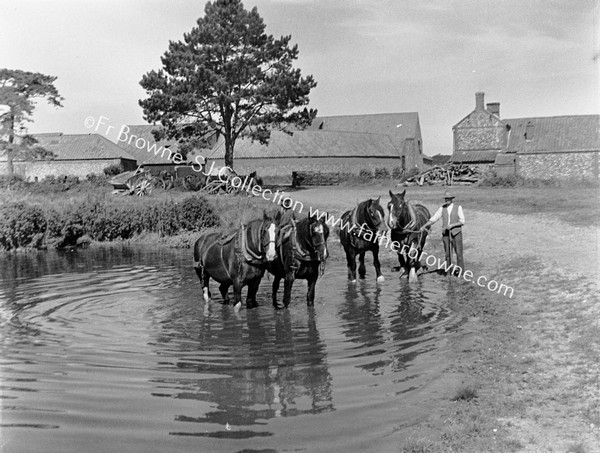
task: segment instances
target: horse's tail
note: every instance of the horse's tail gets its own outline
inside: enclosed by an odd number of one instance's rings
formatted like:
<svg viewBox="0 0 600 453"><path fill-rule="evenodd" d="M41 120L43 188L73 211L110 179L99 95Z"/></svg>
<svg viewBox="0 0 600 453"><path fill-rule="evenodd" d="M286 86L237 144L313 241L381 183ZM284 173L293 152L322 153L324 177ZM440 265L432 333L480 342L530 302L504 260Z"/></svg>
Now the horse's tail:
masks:
<svg viewBox="0 0 600 453"><path fill-rule="evenodd" d="M202 267L206 250L212 243L206 239L210 238L211 233L203 233L196 241L194 245L193 258L194 268L198 269Z"/></svg>

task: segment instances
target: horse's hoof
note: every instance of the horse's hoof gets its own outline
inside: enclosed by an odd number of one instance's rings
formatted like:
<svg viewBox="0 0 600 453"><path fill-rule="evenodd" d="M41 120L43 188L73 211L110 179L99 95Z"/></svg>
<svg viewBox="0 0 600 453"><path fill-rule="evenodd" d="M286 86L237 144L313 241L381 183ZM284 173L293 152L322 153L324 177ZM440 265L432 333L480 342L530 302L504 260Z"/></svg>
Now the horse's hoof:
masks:
<svg viewBox="0 0 600 453"><path fill-rule="evenodd" d="M410 271L408 279L409 283L414 283L418 282L418 279L416 270L413 268L411 268Z"/></svg>
<svg viewBox="0 0 600 453"><path fill-rule="evenodd" d="M356 281L358 280L354 279L350 281L351 284L355 284L358 282Z"/></svg>
<svg viewBox="0 0 600 453"><path fill-rule="evenodd" d="M377 277L377 281L378 283L386 281L385 280L385 279L383 275L379 275L381 276Z"/></svg>
<svg viewBox="0 0 600 453"><path fill-rule="evenodd" d="M234 305L234 312L239 312L241 307L241 302L239 302Z"/></svg>

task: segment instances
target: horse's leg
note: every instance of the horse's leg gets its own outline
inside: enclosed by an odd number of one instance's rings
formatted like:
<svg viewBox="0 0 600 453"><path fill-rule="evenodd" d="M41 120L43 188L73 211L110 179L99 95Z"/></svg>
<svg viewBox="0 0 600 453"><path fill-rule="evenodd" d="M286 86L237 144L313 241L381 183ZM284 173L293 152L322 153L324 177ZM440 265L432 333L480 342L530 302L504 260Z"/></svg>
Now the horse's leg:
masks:
<svg viewBox="0 0 600 453"><path fill-rule="evenodd" d="M365 252L361 252L360 254L359 252L359 265L358 270L359 278L364 279L366 275L365 258Z"/></svg>
<svg viewBox="0 0 600 453"><path fill-rule="evenodd" d="M277 293L279 289L280 285L281 277L277 276L274 276L272 286L272 299L273 307L276 309L280 309L284 308L284 306L277 303Z"/></svg>
<svg viewBox="0 0 600 453"><path fill-rule="evenodd" d="M376 272L377 278L377 282L382 282L385 280L383 275L381 273L381 267L378 255L379 248L378 244L375 244L372 250L373 256L373 262Z"/></svg>
<svg viewBox="0 0 600 453"><path fill-rule="evenodd" d="M402 277L407 271L407 263L405 257L406 256L402 254L400 250L399 250L397 255L399 264L400 266L400 273L399 277Z"/></svg>
<svg viewBox="0 0 600 453"><path fill-rule="evenodd" d="M209 289L209 283L210 277L208 273L203 266L200 270L200 271L199 275L202 281L203 292L203 296L204 300L206 303L210 302L211 298L211 293ZM197 271L198 272L198 268Z"/></svg>
<svg viewBox="0 0 600 453"><path fill-rule="evenodd" d="M291 292L295 277L293 271L291 271L286 273L284 281L284 290L283 301L285 308L287 308L290 302L291 298Z"/></svg>
<svg viewBox="0 0 600 453"><path fill-rule="evenodd" d="M348 272L348 278L352 283L356 283L356 251L349 245L344 247L345 249L347 262Z"/></svg>
<svg viewBox="0 0 600 453"><path fill-rule="evenodd" d="M228 291L231 284L226 282L222 283L219 287L220 292L223 298L223 304L225 305L229 304L229 300Z"/></svg>
<svg viewBox="0 0 600 453"><path fill-rule="evenodd" d="M260 283L262 279L262 272L261 274L247 283L248 289L246 304L246 308L249 309L257 307L258 305L256 301L256 295L258 291Z"/></svg>
<svg viewBox="0 0 600 453"><path fill-rule="evenodd" d="M234 302L234 311L237 312L239 311L241 307L242 297L242 288L243 286L239 279L235 279L234 284L233 282Z"/></svg>
<svg viewBox="0 0 600 453"><path fill-rule="evenodd" d="M315 292L316 283L318 278L318 269L315 269L314 275L311 275L311 277L307 279L308 286L307 297L307 306L311 307L314 306Z"/></svg>

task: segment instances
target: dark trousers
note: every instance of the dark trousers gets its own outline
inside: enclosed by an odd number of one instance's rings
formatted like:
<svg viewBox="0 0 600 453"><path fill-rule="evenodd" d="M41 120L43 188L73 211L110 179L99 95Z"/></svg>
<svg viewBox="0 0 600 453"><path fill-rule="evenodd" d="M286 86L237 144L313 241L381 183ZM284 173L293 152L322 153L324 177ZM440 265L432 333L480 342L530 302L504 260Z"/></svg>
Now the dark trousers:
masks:
<svg viewBox="0 0 600 453"><path fill-rule="evenodd" d="M464 272L463 247L462 230L454 236L448 232L445 232L442 236L445 254L445 260L448 265L452 263L452 250L454 250L456 257L457 265L462 269L461 272Z"/></svg>

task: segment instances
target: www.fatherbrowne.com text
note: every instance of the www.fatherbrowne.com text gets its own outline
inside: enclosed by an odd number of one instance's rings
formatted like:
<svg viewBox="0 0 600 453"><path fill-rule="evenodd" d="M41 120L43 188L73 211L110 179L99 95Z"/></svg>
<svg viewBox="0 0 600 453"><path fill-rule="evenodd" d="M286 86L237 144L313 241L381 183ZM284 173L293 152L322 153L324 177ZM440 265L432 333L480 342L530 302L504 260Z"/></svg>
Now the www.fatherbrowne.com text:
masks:
<svg viewBox="0 0 600 453"><path fill-rule="evenodd" d="M392 241L389 233L380 231L374 232L362 225L357 225L347 221L343 222L341 218L337 219L331 214L309 207L309 215L325 221L328 225L359 237L366 241L374 242L397 253L406 254L412 259L420 261L424 259L426 264L430 267L437 266L437 270L442 270L447 273L451 273L481 287L485 287L489 290L513 298L514 289L495 280L490 280L483 276L475 277L472 271L463 269L453 264L449 263L423 251L420 255L417 249L397 241ZM253 183L249 176L243 179L235 174L231 168L225 166L215 169L215 161L206 172L204 156L196 155L192 166L195 171L200 172L206 176L217 176L223 183L227 183L239 191L243 191L292 210L301 215L304 211L304 206L302 202L293 200L283 191L278 190L274 191ZM180 153L174 152L167 147L157 145L153 140L152 144L144 138L131 134L130 126L122 125L119 130L116 143L125 143L136 148L161 157L178 165L187 163ZM108 123L109 118L102 116L97 119L89 115L84 122L86 128L108 135L114 127Z"/></svg>

